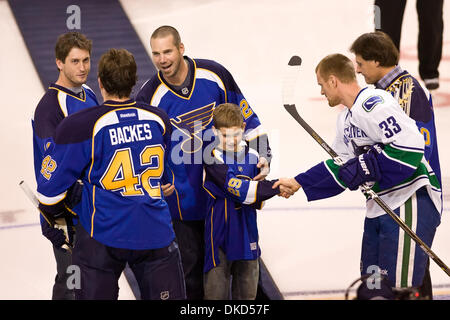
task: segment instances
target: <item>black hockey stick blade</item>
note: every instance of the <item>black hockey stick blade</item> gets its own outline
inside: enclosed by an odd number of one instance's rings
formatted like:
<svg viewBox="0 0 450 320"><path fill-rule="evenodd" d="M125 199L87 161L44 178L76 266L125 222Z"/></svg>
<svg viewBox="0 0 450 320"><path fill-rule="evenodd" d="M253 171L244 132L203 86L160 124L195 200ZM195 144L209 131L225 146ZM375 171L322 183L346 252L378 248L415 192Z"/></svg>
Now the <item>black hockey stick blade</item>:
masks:
<svg viewBox="0 0 450 320"><path fill-rule="evenodd" d="M295 55L293 56L292 56L288 64L290 66L300 66L302 62L302 60L299 56Z"/></svg>

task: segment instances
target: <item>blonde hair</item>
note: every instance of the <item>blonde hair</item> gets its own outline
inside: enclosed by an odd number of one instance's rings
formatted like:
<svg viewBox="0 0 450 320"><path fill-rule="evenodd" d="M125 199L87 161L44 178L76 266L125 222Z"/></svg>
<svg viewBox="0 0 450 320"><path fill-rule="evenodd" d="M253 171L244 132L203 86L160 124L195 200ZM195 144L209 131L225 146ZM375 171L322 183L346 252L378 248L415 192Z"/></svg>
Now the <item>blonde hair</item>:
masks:
<svg viewBox="0 0 450 320"><path fill-rule="evenodd" d="M216 129L234 127L234 126L238 127L242 127L243 123L243 118L240 109L236 104L230 103L224 103L216 107L213 113L213 124Z"/></svg>
<svg viewBox="0 0 450 320"><path fill-rule="evenodd" d="M340 54L330 54L322 59L316 67L315 71L319 73L322 78L326 80L332 75L336 76L340 81L344 83L348 83L356 81L356 75L355 71L354 66L351 60L344 55Z"/></svg>

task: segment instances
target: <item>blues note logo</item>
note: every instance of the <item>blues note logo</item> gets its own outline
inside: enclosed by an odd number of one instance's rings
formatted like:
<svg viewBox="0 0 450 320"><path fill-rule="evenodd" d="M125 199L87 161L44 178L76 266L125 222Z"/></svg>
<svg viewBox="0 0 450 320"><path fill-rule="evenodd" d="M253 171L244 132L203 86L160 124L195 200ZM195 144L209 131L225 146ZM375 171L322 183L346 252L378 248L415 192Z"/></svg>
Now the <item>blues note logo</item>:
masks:
<svg viewBox="0 0 450 320"><path fill-rule="evenodd" d="M381 96L371 96L363 102L363 108L368 112L370 112L376 105L384 102L384 101Z"/></svg>
<svg viewBox="0 0 450 320"><path fill-rule="evenodd" d="M171 119L170 120L172 124L184 134L186 139L183 139L181 147L182 151L188 153L193 153L201 149L203 144L202 139L202 131L211 123L214 109L215 107L215 102L210 104L188 112Z"/></svg>

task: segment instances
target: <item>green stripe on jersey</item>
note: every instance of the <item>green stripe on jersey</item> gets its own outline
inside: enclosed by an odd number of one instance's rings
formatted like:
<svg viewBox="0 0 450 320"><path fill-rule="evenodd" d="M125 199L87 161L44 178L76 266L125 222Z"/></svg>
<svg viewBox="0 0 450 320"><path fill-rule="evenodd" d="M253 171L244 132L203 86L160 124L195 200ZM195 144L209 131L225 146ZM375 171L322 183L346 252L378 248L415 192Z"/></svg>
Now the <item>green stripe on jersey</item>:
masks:
<svg viewBox="0 0 450 320"><path fill-rule="evenodd" d="M403 163L410 166L416 167L420 164L423 157L424 153L419 151L418 152L410 151L403 150L392 146L392 144L388 144L390 145L386 145L384 149L384 153L390 158L391 158L396 161Z"/></svg>
<svg viewBox="0 0 450 320"><path fill-rule="evenodd" d="M333 160L334 159L329 159L324 162L324 163L329 172L333 175L337 183L341 185L344 189L345 188L347 187L345 183L341 180L339 179L338 175L340 166L336 164Z"/></svg>
<svg viewBox="0 0 450 320"><path fill-rule="evenodd" d="M401 287L408 287L408 278L409 266L411 250L411 238L405 231L404 233L403 246L401 274ZM412 226L412 199L410 198L404 203L405 211L405 223L410 229Z"/></svg>

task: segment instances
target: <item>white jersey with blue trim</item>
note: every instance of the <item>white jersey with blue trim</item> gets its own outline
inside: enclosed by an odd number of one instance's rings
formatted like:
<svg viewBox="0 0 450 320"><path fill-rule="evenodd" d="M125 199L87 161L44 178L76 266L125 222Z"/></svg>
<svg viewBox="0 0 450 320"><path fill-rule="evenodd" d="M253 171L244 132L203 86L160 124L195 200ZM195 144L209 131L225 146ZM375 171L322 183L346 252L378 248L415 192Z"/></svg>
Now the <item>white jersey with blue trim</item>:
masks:
<svg viewBox="0 0 450 320"><path fill-rule="evenodd" d="M441 211L440 186L437 178L424 157L424 140L417 127L415 121L407 116L393 97L385 90L364 88L360 91L351 109L345 109L339 115L337 120L336 137L332 147L345 162L358 155L364 146L373 146L377 144L383 146L378 148L377 162L383 177L372 187L386 203L390 208L397 208L402 204L417 190L423 186L427 186L427 190L437 209ZM328 160L297 176L297 181L302 185L309 201L333 196L345 190L346 184L338 178L339 166L332 161ZM386 214L372 199L367 201L367 217L372 218ZM312 179L320 181L316 182Z"/></svg>

